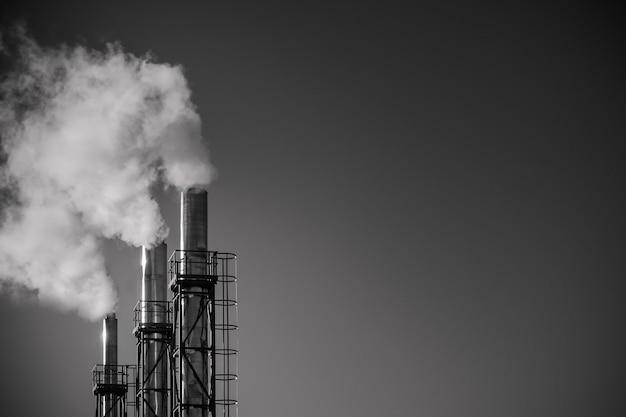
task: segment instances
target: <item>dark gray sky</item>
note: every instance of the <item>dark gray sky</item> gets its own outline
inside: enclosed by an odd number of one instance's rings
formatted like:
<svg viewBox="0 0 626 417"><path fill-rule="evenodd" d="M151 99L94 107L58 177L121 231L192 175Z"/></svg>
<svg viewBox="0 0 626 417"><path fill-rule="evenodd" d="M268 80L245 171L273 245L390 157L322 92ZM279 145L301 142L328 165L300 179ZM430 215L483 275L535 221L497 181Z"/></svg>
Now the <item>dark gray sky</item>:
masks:
<svg viewBox="0 0 626 417"><path fill-rule="evenodd" d="M157 60L184 66L219 175L209 191L210 248L238 253L239 262L239 413L240 417L397 416L451 417L626 416L625 260L624 123L625 98L623 34L616 10L600 4L562 3L469 4L464 2L231 1L227 2L85 1L22 1L1 6L4 26L23 17L33 37L45 45L82 43L101 50L106 42L119 41L127 51L140 55L151 51ZM100 325L2 295L0 299L0 402L5 415L62 417L94 415L90 370L101 361ZM108 268L119 289L120 359L134 364L136 353L131 328L140 272L139 250L112 241L106 245ZM178 197L173 191L158 194L163 213L172 228L169 250L177 248Z"/></svg>

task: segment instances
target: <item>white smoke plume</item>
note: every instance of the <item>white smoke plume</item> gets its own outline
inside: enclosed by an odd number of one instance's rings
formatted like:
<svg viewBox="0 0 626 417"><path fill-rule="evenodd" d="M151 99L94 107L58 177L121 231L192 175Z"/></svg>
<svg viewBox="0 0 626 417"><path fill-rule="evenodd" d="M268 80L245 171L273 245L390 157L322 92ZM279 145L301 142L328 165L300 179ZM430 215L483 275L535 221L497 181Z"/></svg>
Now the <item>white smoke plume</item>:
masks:
<svg viewBox="0 0 626 417"><path fill-rule="evenodd" d="M118 238L133 246L150 246L164 239L168 233L157 204L151 197L150 188L157 184L185 189L191 187L206 187L214 174L201 133L200 119L190 100L190 91L180 66L153 63L149 57L138 57L123 51L119 45L108 45L104 52L81 47L42 48L21 31L11 35L14 41L12 48L0 42L0 54L14 62L0 84L0 137L2 148L0 179L2 203L0 221L0 281L32 290L43 304L74 312L90 320L96 320L115 308L116 296L112 282L105 269L101 245L102 238Z"/></svg>

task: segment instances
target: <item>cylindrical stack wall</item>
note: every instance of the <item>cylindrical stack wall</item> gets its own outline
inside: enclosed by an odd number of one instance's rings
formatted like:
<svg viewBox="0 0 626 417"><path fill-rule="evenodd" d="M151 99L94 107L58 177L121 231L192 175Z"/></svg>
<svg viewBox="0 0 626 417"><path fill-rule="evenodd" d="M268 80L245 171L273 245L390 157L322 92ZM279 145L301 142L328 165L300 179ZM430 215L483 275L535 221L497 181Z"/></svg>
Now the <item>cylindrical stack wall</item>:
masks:
<svg viewBox="0 0 626 417"><path fill-rule="evenodd" d="M167 246L164 242L159 245L151 249L142 248L143 271L142 276L142 301L147 302L148 309L142 309L142 323L160 324L167 322Z"/></svg>
<svg viewBox="0 0 626 417"><path fill-rule="evenodd" d="M203 190L190 189L181 194L181 214L180 218L181 224L181 249L187 251L206 251L208 243L207 235L208 229L207 192Z"/></svg>
<svg viewBox="0 0 626 417"><path fill-rule="evenodd" d="M181 417L205 417L209 415L210 367L210 357L209 348L210 344L209 315L207 309L210 289L205 286L191 286L186 288L187 295L181 297L181 332L183 339L182 344L186 347L180 352L186 357L180 361L181 393L181 401L187 405L183 407ZM208 275L207 264L207 191L190 189L181 194L181 246L184 256L182 263L182 275Z"/></svg>
<svg viewBox="0 0 626 417"><path fill-rule="evenodd" d="M166 417L168 412L168 399L167 395L168 381L168 374L167 335L165 331L168 319L167 286L167 245L163 243L151 249L142 248L142 259L143 268L142 279L141 322L140 341L142 345L140 351L141 375L140 388L142 417Z"/></svg>

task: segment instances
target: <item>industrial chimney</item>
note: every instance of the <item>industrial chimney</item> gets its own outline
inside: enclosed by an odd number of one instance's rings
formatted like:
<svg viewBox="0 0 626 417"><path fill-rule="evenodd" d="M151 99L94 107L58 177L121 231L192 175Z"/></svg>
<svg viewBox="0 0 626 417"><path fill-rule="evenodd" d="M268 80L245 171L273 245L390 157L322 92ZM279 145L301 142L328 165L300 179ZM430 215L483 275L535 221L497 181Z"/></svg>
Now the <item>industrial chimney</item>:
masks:
<svg viewBox="0 0 626 417"><path fill-rule="evenodd" d="M140 417L168 417L170 408L170 394L168 376L172 330L170 304L167 300L167 246L164 242L152 249L142 248L142 296L135 309L135 324L134 333L137 339L139 374L137 390L137 406Z"/></svg>
<svg viewBox="0 0 626 417"><path fill-rule="evenodd" d="M175 367L178 371L174 377L174 386L179 388L174 397L174 415L182 417L208 417L236 415L236 390L237 371L236 358L237 352L236 341L230 339L237 326L236 275L236 257L233 253L207 251L207 194L205 190L189 189L181 194L181 249L170 258L170 286L173 296L174 336L175 344L174 351Z"/></svg>
<svg viewBox="0 0 626 417"><path fill-rule="evenodd" d="M117 325L117 319L115 313L111 313L106 316L103 321L103 358L105 377L105 383L114 387L117 383L118 348ZM124 417L118 415L117 409L115 405L117 397L114 393L110 393L104 396L104 408L107 417Z"/></svg>
<svg viewBox="0 0 626 417"><path fill-rule="evenodd" d="M93 371L93 391L96 398L96 417L126 417L126 396L128 389L128 370L126 366L118 366L118 359L117 319L115 313L110 313L103 319L103 333L102 337L103 345L103 364L95 367Z"/></svg>
<svg viewBox="0 0 626 417"><path fill-rule="evenodd" d="M176 273L171 287L174 294L174 305L176 349L175 353L180 393L176 411L182 417L206 417L215 415L214 402L214 387L212 383L211 370L215 358L213 346L214 332L212 324L215 277L211 274L209 261L210 256L207 250L207 193L203 190L189 189L181 194L181 249L177 263Z"/></svg>

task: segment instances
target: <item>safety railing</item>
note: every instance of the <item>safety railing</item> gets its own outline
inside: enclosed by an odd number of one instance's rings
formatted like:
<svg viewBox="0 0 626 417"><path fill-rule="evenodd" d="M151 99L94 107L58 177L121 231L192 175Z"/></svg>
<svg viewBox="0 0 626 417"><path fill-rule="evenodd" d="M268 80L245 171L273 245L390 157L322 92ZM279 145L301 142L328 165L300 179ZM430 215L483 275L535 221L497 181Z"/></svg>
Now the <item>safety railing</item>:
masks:
<svg viewBox="0 0 626 417"><path fill-rule="evenodd" d="M138 301L134 309L134 326L136 329L147 324L172 324L172 303L168 301Z"/></svg>
<svg viewBox="0 0 626 417"><path fill-rule="evenodd" d="M129 379L129 365L112 365L96 364L92 370L92 381L94 387L104 385L128 385Z"/></svg>

